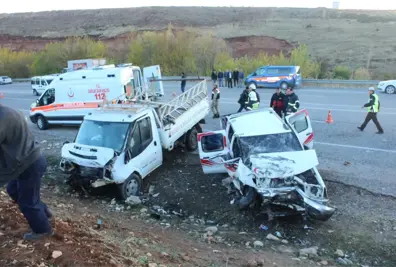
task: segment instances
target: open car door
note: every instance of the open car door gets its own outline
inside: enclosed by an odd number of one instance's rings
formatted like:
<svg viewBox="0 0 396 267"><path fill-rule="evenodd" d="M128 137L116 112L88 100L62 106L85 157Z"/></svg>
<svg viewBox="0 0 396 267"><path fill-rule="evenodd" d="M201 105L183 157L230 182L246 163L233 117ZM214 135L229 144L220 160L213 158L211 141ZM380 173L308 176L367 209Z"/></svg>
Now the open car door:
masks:
<svg viewBox="0 0 396 267"><path fill-rule="evenodd" d="M162 79L160 67L159 65L154 65L156 66L151 66L143 68L143 74L145 82L147 86L148 90L153 91L154 94L158 96L163 96L164 94L163 84L162 81L152 81L150 80L157 79Z"/></svg>
<svg viewBox="0 0 396 267"><path fill-rule="evenodd" d="M226 133L223 129L219 131L210 132L202 133L198 133L197 140L198 138L198 147L200 159L204 174L208 174L227 173L224 163L226 157L229 151L227 145Z"/></svg>
<svg viewBox="0 0 396 267"><path fill-rule="evenodd" d="M309 149L312 149L313 147L314 134L308 113L306 109L302 109L297 112L286 116L286 119L289 125L295 130L297 134L301 144L302 144Z"/></svg>

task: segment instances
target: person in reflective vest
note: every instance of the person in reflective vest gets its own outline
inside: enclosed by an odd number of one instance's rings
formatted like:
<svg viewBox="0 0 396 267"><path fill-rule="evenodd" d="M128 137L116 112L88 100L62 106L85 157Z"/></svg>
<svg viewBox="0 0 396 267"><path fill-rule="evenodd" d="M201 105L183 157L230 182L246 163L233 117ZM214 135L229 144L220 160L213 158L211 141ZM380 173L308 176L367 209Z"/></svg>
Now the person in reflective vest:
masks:
<svg viewBox="0 0 396 267"><path fill-rule="evenodd" d="M286 95L284 103L284 114L287 115L297 112L299 107L300 107L300 104L298 96L295 94L293 88L288 88L286 92Z"/></svg>
<svg viewBox="0 0 396 267"><path fill-rule="evenodd" d="M246 109L249 111L254 109L258 109L259 107L259 102L258 95L255 90L256 88L257 87L253 84L250 84L248 88L248 100L246 103Z"/></svg>
<svg viewBox="0 0 396 267"><path fill-rule="evenodd" d="M377 113L379 112L380 108L380 103L379 98L377 94L375 94L375 89L371 86L368 91L369 97L369 102L365 104L362 108L367 108L368 113L367 114L365 119L362 125L358 127L357 128L362 131L364 130L364 129L372 119L377 128L377 134L381 134L385 133L379 122L377 118Z"/></svg>

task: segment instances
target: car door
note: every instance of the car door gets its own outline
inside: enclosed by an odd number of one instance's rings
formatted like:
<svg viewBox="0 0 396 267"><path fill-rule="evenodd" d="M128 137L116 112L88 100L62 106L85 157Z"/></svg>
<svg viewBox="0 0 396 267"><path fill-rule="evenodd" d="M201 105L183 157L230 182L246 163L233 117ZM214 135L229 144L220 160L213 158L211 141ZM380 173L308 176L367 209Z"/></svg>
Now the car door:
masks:
<svg viewBox="0 0 396 267"><path fill-rule="evenodd" d="M153 82L150 80L155 79L161 80L162 79L161 70L159 65L153 65L155 66L150 66L143 68L143 73L144 79L146 83L146 87L151 91L154 91L157 96L163 96L164 94L163 84L162 81L159 81Z"/></svg>
<svg viewBox="0 0 396 267"><path fill-rule="evenodd" d="M203 133L199 133L197 138L198 140L198 148L200 157L200 161L204 172L206 174L227 173L227 170L223 162L228 154L229 153L229 149L227 145L227 139L225 130L221 130L217 131Z"/></svg>
<svg viewBox="0 0 396 267"><path fill-rule="evenodd" d="M286 116L286 119L288 123L293 129L296 133L299 139L301 144L305 147L309 149L313 148L314 135L313 131L308 112L307 113L306 109L302 109L297 112L290 115Z"/></svg>
<svg viewBox="0 0 396 267"><path fill-rule="evenodd" d="M153 132L153 128L151 124L150 116L146 116L137 121L133 130L132 131L128 146L131 154L131 158L127 164L126 169L131 170L136 168L143 177L147 176L148 174L160 165L160 158L162 162L162 150L161 146L158 141L158 138L154 138Z"/></svg>

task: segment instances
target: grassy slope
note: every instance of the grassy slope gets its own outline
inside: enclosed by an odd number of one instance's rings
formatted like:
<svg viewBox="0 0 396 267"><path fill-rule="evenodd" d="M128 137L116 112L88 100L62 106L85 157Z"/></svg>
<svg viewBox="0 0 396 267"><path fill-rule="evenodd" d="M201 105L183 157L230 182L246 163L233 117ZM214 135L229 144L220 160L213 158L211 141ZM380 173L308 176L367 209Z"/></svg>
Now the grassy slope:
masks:
<svg viewBox="0 0 396 267"><path fill-rule="evenodd" d="M231 37L249 35L265 35L285 39L293 43L306 43L310 48L313 56L326 59L335 64L342 63L353 67L366 66L371 47L371 68L378 72L389 73L396 72L396 11L344 11L324 9L273 8L179 7L152 7L150 8L115 9L42 12L38 13L0 14L0 33L27 36L54 37L80 35L99 35L103 37L108 37L136 30L144 30L161 29L171 23L179 27L188 27L210 32L220 37Z"/></svg>

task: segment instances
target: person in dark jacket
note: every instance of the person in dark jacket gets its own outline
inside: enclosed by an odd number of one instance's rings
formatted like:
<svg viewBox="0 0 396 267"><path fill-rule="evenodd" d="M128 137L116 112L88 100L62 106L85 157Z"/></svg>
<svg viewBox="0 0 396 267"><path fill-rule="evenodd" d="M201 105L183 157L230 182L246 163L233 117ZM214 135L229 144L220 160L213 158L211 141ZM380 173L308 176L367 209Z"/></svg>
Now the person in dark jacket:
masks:
<svg viewBox="0 0 396 267"><path fill-rule="evenodd" d="M227 82L227 87L229 88L233 88L232 79L232 71L228 70L227 71L227 76L225 77Z"/></svg>
<svg viewBox="0 0 396 267"><path fill-rule="evenodd" d="M184 93L186 85L186 80L182 80L181 83L181 89L182 93ZM185 79L186 77L184 72L182 72L181 77L181 79Z"/></svg>
<svg viewBox="0 0 396 267"><path fill-rule="evenodd" d="M218 81L220 89L222 87L224 87L224 73L221 71L219 71L218 74Z"/></svg>
<svg viewBox="0 0 396 267"><path fill-rule="evenodd" d="M270 107L274 109L275 112L281 117L282 117L282 112L284 109L284 95L281 91L280 88L277 88L275 93L272 95L270 103Z"/></svg>
<svg viewBox="0 0 396 267"><path fill-rule="evenodd" d="M379 122L377 118L377 113L379 112L380 108L380 103L379 98L377 94L375 94L375 89L371 86L368 91L369 95L369 102L365 104L364 104L362 108L367 108L367 115L362 125L358 127L357 128L362 131L364 130L364 129L370 121L372 119L377 128L377 134L381 134L385 133Z"/></svg>
<svg viewBox="0 0 396 267"><path fill-rule="evenodd" d="M40 199L40 189L42 177L46 171L47 165L45 157L41 154L40 149L36 144L33 136L29 129L26 119L20 112L8 107L0 105L0 187L7 185L7 191L9 195L18 205L22 213L26 219L30 227L32 232L24 234L24 240L34 240L53 235L53 232L49 220L52 215L48 208Z"/></svg>
<svg viewBox="0 0 396 267"><path fill-rule="evenodd" d="M213 69L211 76L211 77L213 84L216 84L217 83L218 75L216 71L214 70Z"/></svg>
<svg viewBox="0 0 396 267"><path fill-rule="evenodd" d="M234 83L234 87L237 87L238 85L239 77L239 73L238 69L235 69L232 74L232 78Z"/></svg>
<svg viewBox="0 0 396 267"><path fill-rule="evenodd" d="M246 102L248 101L248 97L249 91L248 93L249 88L247 85L244 91L240 94L240 98L239 98L238 102L240 105L240 107L238 111L236 112L240 113L243 109L247 110L246 107Z"/></svg>
<svg viewBox="0 0 396 267"><path fill-rule="evenodd" d="M299 98L298 97L294 92L293 88L288 88L286 92L286 96L284 102L284 112L285 116L290 114L293 113L297 112L297 111L300 106Z"/></svg>

